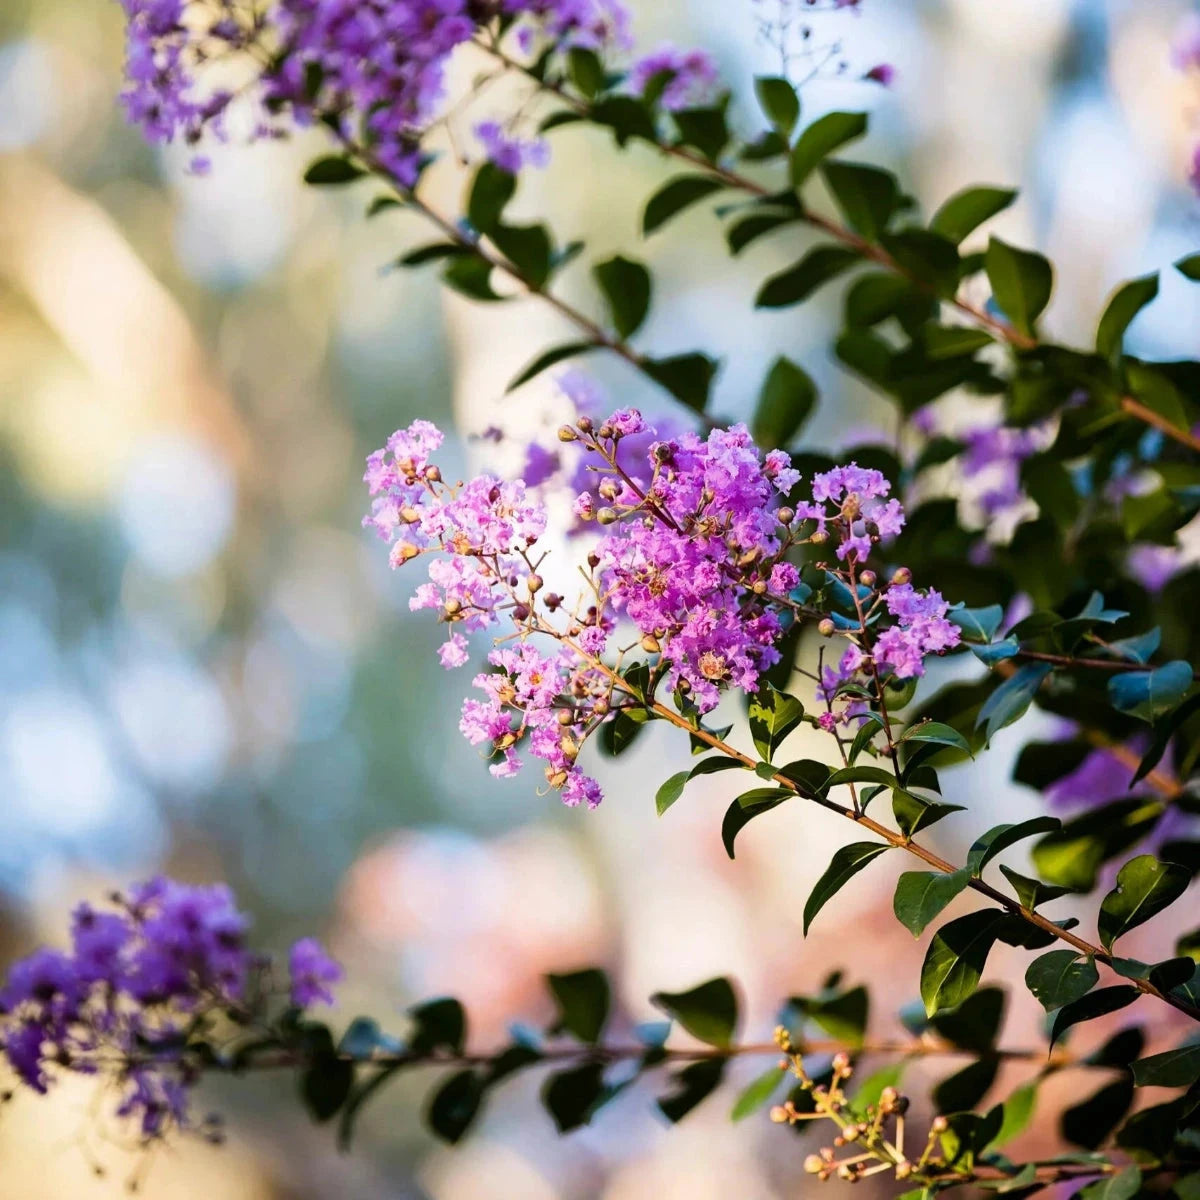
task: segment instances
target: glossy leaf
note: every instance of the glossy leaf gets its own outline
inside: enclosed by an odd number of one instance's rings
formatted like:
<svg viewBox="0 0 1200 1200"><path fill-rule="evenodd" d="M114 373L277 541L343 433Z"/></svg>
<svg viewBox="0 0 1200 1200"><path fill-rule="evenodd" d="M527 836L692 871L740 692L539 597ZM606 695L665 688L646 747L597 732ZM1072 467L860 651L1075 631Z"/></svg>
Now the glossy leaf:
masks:
<svg viewBox="0 0 1200 1200"><path fill-rule="evenodd" d="M759 1110L769 1102L787 1076L778 1066L772 1066L746 1086L736 1100L731 1113L731 1119L735 1122L741 1121Z"/></svg>
<svg viewBox="0 0 1200 1200"><path fill-rule="evenodd" d="M1103 899L1098 919L1098 929L1105 948L1110 950L1118 937L1148 920L1178 899L1188 889L1192 875L1184 868L1172 863L1165 863L1148 854L1134 858L1124 865L1118 873L1116 887Z"/></svg>
<svg viewBox="0 0 1200 1200"><path fill-rule="evenodd" d="M793 187L801 186L817 166L829 155L841 147L865 134L868 126L868 116L863 113L831 112L817 119L802 132L792 151L790 161L790 177Z"/></svg>
<svg viewBox="0 0 1200 1200"><path fill-rule="evenodd" d="M972 874L978 876L984 868L996 855L1025 838L1057 831L1062 827L1061 821L1054 817L1040 816L1020 823L1000 824L988 830L973 843L968 854L968 868Z"/></svg>
<svg viewBox="0 0 1200 1200"><path fill-rule="evenodd" d="M771 277L761 286L754 303L759 308L778 308L792 306L806 299L822 286L858 263L861 257L858 251L838 245L820 245L810 250L797 263Z"/></svg>
<svg viewBox="0 0 1200 1200"><path fill-rule="evenodd" d="M887 843L871 842L860 842L841 847L834 855L828 867L814 886L805 905L803 917L803 930L806 936L813 919L829 899L833 896L856 874L872 861L891 848Z"/></svg>
<svg viewBox="0 0 1200 1200"><path fill-rule="evenodd" d="M993 236L990 240L985 259L985 266L996 302L1017 329L1027 335L1033 335L1035 322L1049 302L1053 287L1053 269L1045 257L1035 252L1018 249Z"/></svg>
<svg viewBox="0 0 1200 1200"><path fill-rule="evenodd" d="M738 1001L732 983L723 976L708 981L689 991L678 993L658 992L651 997L651 1002L665 1012L695 1038L710 1045L727 1048L732 1043L738 1019Z"/></svg>
<svg viewBox="0 0 1200 1200"><path fill-rule="evenodd" d="M1067 1030L1073 1026L1120 1010L1135 1002L1141 993L1133 985L1115 985L1092 991L1058 1009L1052 1027L1050 1041L1051 1048Z"/></svg>
<svg viewBox="0 0 1200 1200"><path fill-rule="evenodd" d="M781 448L786 446L796 437L816 406L818 395L815 384L806 372L786 357L781 356L776 359L765 380L761 390L751 426L754 439L759 446L770 448Z"/></svg>
<svg viewBox="0 0 1200 1200"><path fill-rule="evenodd" d="M929 923L937 917L954 898L968 887L971 876L966 868L948 874L940 872L905 872L899 878L893 900L893 907L896 917L915 937L919 937Z"/></svg>
<svg viewBox="0 0 1200 1200"><path fill-rule="evenodd" d="M306 184L319 186L342 185L366 176L367 172L356 166L344 156L326 156L315 161L306 170L303 177Z"/></svg>
<svg viewBox="0 0 1200 1200"><path fill-rule="evenodd" d="M1021 717L1025 713L1044 680L1050 673L1051 665L1038 663L1022 667L997 687L984 704L979 713L976 726L985 725L988 742L998 732Z"/></svg>
<svg viewBox="0 0 1200 1200"><path fill-rule="evenodd" d="M785 738L799 725L804 715L804 707L796 698L767 686L752 696L749 705L749 728L756 748L763 759L769 761Z"/></svg>
<svg viewBox="0 0 1200 1200"><path fill-rule="evenodd" d="M1152 721L1180 703L1193 683L1193 669L1186 660L1176 660L1149 672L1128 672L1113 676L1108 682L1108 694L1114 708L1147 721Z"/></svg>
<svg viewBox="0 0 1200 1200"><path fill-rule="evenodd" d="M1026 970L1025 981L1028 988L1047 1012L1053 1011L1077 1000L1088 993L1098 981L1099 974L1092 957L1081 957L1076 950L1063 949L1049 951L1033 961Z"/></svg>
<svg viewBox="0 0 1200 1200"><path fill-rule="evenodd" d="M850 227L870 241L878 240L900 204L901 195L897 179L891 172L862 164L828 160L822 165L821 170L827 184Z"/></svg>
<svg viewBox="0 0 1200 1200"><path fill-rule="evenodd" d="M506 392L514 391L558 363L587 352L596 348L592 342L571 342L554 347L537 356L510 381L506 388Z"/></svg>
<svg viewBox="0 0 1200 1200"><path fill-rule="evenodd" d="M621 339L627 339L641 327L649 311L652 291L651 274L644 265L620 255L593 266L593 274L607 301L613 327Z"/></svg>
<svg viewBox="0 0 1200 1200"><path fill-rule="evenodd" d="M1200 1043L1192 1042L1183 1045L1175 1049L1141 1059L1130 1065L1136 1086L1190 1087L1200 1079Z"/></svg>
<svg viewBox="0 0 1200 1200"><path fill-rule="evenodd" d="M921 971L921 994L927 1016L931 1017L942 1010L962 1003L976 990L989 953L997 937L1006 914L995 910L982 910L951 921L936 933L929 946Z"/></svg>
<svg viewBox="0 0 1200 1200"><path fill-rule="evenodd" d="M960 191L943 203L930 222L930 229L952 241L956 245L960 243L984 222L1008 208L1015 201L1017 194L1014 190L988 186L976 186Z"/></svg>
<svg viewBox="0 0 1200 1200"><path fill-rule="evenodd" d="M467 1069L453 1074L441 1084L433 1096L426 1114L427 1121L431 1129L441 1140L454 1144L461 1140L478 1114L481 1106L484 1092L483 1081L475 1070Z"/></svg>
<svg viewBox="0 0 1200 1200"><path fill-rule="evenodd" d="M755 92L764 113L775 128L783 137L790 137L795 128L800 116L800 100L795 87L788 79L775 76L760 76L755 79Z"/></svg>
<svg viewBox="0 0 1200 1200"><path fill-rule="evenodd" d="M1158 274L1154 273L1128 282L1118 288L1108 303L1099 323L1096 340L1096 351L1106 358L1119 357L1122 351L1125 332L1136 316L1157 297L1159 288Z"/></svg>

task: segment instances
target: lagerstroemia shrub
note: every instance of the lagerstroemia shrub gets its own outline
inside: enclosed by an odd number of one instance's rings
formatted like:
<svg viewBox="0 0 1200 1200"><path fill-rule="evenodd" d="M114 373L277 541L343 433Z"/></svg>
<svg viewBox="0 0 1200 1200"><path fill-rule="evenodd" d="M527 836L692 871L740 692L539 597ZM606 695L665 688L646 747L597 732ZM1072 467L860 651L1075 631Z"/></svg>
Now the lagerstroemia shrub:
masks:
<svg viewBox="0 0 1200 1200"><path fill-rule="evenodd" d="M500 1048L468 1047L466 1014L453 998L417 1006L402 1037L360 1017L338 1037L309 1010L330 1000L341 971L310 938L296 944L280 977L246 943L246 924L227 892L156 880L73 915L70 953L44 949L13 966L1 996L4 1053L23 1089L44 1093L67 1071L115 1082L113 1112L148 1142L186 1130L217 1136L191 1095L205 1073L294 1069L305 1105L348 1146L358 1114L397 1073L436 1068L427 1121L438 1137L457 1142L510 1074L540 1070L544 1105L561 1132L577 1128L637 1077L666 1074L658 1108L676 1122L715 1091L734 1056L762 1055L765 1071L735 1100L736 1119L757 1113L796 1133L804 1169L820 1180L879 1176L923 1195L969 1183L1022 1194L1059 1182L1113 1200L1146 1192L1200 1193L1200 929L1179 939L1174 956L1151 964L1123 956L1123 936L1194 893L1200 693L1195 683L1200 579L1177 540L1200 506L1200 364L1144 361L1124 352L1125 330L1158 291L1157 274L1124 283L1105 305L1092 346L1055 345L1038 331L1055 279L1043 255L975 232L1017 198L995 185L961 190L925 216L888 171L841 156L868 128L865 114L835 111L805 122L797 83L825 68L887 84L889 65L849 66L805 37L807 11L858 7L853 1L754 7L782 71L753 81L761 115L734 109L709 56L665 47L640 56L619 0L278 0L265 6L180 0L127 0L130 116L153 138L203 144L229 136L231 109L249 110L254 139L317 125L330 143L306 181L362 189L370 214L398 208L431 226L436 238L402 265L437 264L447 285L479 302L547 303L574 329L510 382L509 391L586 353L619 356L676 403L664 419L603 403L572 373L561 377L577 414L528 454L523 478L451 479L438 462L443 433L424 420L397 432L367 462L368 517L412 599L446 626L441 665L468 676L459 729L499 776L534 771L534 785L574 807L602 804L588 758L622 753L651 721L674 725L696 759L656 791L660 816L682 799L692 778L722 772L738 785L719 832L731 859L742 827L784 804L822 806L856 828L807 895L805 930L876 857L901 864L894 913L915 936L930 935L901 1040L871 1036L866 988L833 969L820 989L785 1000L772 1042L739 1041L739 993L724 977L651 999L670 1021L613 1039L608 979L594 968L548 977L557 1020ZM795 307L830 280L851 275L835 356L897 408L897 442L854 446L837 462L806 448L801 433L818 400L810 375L786 357L769 365L749 428L708 410L719 361L705 349L658 357L637 339L655 295L650 268L625 254L591 264L597 303L584 309L562 297L555 280L586 248L507 215L522 172L539 169L574 128L600 129L613 154L648 146L673 170L644 206L646 238L686 210L720 200L720 229L733 255L781 230L810 230L812 247L762 281L759 308ZM963 862L946 862L925 840L935 822L972 817L949 769L1034 709L1059 717L1057 740L1025 742L1014 771L1047 800L1044 815L980 831ZM432 130L448 118L442 80L453 56L472 55L486 75L516 78L527 94L518 111L468 115L479 153L462 213L441 212L424 194ZM1003 993L981 981L997 941L1030 952L1025 984L1049 1015L1046 1047L1014 1051L1003 1040ZM1081 1100L1061 1115L1062 1152L1034 1162L1008 1156L1007 1147L1033 1120L1042 1079L1075 1071ZM573 591L559 595L545 581L548 531L555 520L571 525ZM946 1058L948 1074L928 1097L905 1095L903 1069L914 1058ZM1139 1016L1097 1049L1076 1052L1087 1022L1126 1010ZM804 725L820 734L823 757L791 761L786 739ZM938 402L948 395L987 414L956 428ZM1026 1082L996 1096L998 1065L1024 1062ZM1035 875L999 860L1026 842ZM949 921L942 910L966 892L978 903ZM946 683L939 659L975 664ZM1200 253L1173 266L1200 282Z"/></svg>

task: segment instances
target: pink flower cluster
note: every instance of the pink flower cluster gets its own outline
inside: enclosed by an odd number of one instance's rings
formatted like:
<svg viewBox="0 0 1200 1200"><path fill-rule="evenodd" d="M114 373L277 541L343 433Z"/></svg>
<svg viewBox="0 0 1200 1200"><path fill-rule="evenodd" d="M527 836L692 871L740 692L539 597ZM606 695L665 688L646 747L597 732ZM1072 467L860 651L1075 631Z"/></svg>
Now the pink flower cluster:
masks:
<svg viewBox="0 0 1200 1200"><path fill-rule="evenodd" d="M660 105L669 112L710 103L715 98L719 80L717 68L710 55L700 49L681 50L669 45L638 59L631 68L626 81L630 91L637 96L645 96L652 84L661 83Z"/></svg>
<svg viewBox="0 0 1200 1200"><path fill-rule="evenodd" d="M190 1030L210 1027L217 1018L249 1014L261 1000L267 960L246 946L247 919L237 908L231 891L223 886L190 886L160 877L113 896L108 909L82 904L73 913L70 952L42 948L13 964L0 995L0 1041L10 1066L28 1087L45 1094L58 1070L93 1075L115 1072L122 1093L115 1115L135 1120L143 1139L159 1138L170 1128L192 1127L188 1100L199 1071L187 1055ZM291 1001L299 1007L333 999L328 988L342 973L312 938L294 946L291 959ZM216 1137L216 1127L205 1121L198 1130Z"/></svg>
<svg viewBox="0 0 1200 1200"><path fill-rule="evenodd" d="M864 468L852 463L814 476L812 483L813 501L796 505L797 518L816 521L819 534L826 535L830 521L834 522L839 535L836 553L839 560L862 563L866 560L874 544L883 539L894 537L902 530L905 518L899 500L885 498L891 490L890 482L877 470Z"/></svg>

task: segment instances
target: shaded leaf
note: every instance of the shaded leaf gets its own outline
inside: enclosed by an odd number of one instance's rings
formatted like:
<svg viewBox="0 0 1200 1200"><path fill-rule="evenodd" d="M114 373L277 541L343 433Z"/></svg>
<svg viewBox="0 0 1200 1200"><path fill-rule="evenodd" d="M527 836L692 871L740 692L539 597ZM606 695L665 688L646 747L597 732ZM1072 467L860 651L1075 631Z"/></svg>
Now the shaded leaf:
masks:
<svg viewBox="0 0 1200 1200"><path fill-rule="evenodd" d="M643 218L643 233L649 235L685 209L714 193L723 189L724 184L708 175L693 174L675 177L667 182L648 202Z"/></svg>
<svg viewBox="0 0 1200 1200"><path fill-rule="evenodd" d="M775 361L767 376L760 393L751 427L753 436L758 445L767 448L782 448L794 439L816 406L817 400L817 389L810 376L788 358L780 356Z"/></svg>
<svg viewBox="0 0 1200 1200"><path fill-rule="evenodd" d="M829 899L839 891L843 885L870 862L891 848L887 843L869 842L859 842L842 847L834 854L828 867L814 886L806 902L803 917L803 930L806 936L813 919Z"/></svg>
<svg viewBox="0 0 1200 1200"><path fill-rule="evenodd" d="M1103 900L1098 919L1098 929L1105 948L1111 950L1115 939L1148 920L1178 899L1187 889L1191 880L1190 872L1176 864L1159 862L1153 855L1143 855L1130 860L1118 873L1116 886Z"/></svg>
<svg viewBox="0 0 1200 1200"><path fill-rule="evenodd" d="M600 1039L609 1012L610 1002L610 988L606 974L598 969L585 969L567 974L548 974L547 981L558 1007L558 1017L554 1027L569 1032L585 1043L594 1044Z"/></svg>
<svg viewBox="0 0 1200 1200"><path fill-rule="evenodd" d="M985 267L996 302L1018 330L1027 335L1033 335L1035 321L1049 303L1053 286L1053 269L1045 257L1035 252L1018 249L993 236L990 240L985 258Z"/></svg>
<svg viewBox="0 0 1200 1200"><path fill-rule="evenodd" d="M893 906L896 917L915 937L919 936L933 919L937 917L951 901L967 887L971 879L970 871L965 868L949 874L938 872L905 872L899 878L893 900Z"/></svg>
<svg viewBox="0 0 1200 1200"><path fill-rule="evenodd" d="M1051 951L1034 960L1027 969L1025 979L1028 988L1046 1011L1053 1011L1079 999L1091 991L1100 977L1092 957L1081 958L1077 951L1064 949Z"/></svg>
<svg viewBox="0 0 1200 1200"><path fill-rule="evenodd" d="M650 272L639 262L619 255L593 266L593 274L607 301L613 327L622 339L626 339L638 330L643 323L650 308L652 285Z"/></svg>
<svg viewBox="0 0 1200 1200"><path fill-rule="evenodd" d="M794 188L802 185L819 163L840 147L864 135L869 124L866 113L832 112L819 118L808 126L799 137L792 151L790 161L790 179Z"/></svg>
<svg viewBox="0 0 1200 1200"><path fill-rule="evenodd" d="M727 978L719 977L708 981L689 991L678 993L658 992L651 997L651 1002L678 1022L686 1031L699 1040L715 1046L728 1047L732 1042L738 1018L738 1000L732 984Z"/></svg>
<svg viewBox="0 0 1200 1200"><path fill-rule="evenodd" d="M1010 189L987 186L977 186L960 191L943 203L930 222L930 229L947 238L957 245L984 222L1010 206L1016 198L1017 192Z"/></svg>

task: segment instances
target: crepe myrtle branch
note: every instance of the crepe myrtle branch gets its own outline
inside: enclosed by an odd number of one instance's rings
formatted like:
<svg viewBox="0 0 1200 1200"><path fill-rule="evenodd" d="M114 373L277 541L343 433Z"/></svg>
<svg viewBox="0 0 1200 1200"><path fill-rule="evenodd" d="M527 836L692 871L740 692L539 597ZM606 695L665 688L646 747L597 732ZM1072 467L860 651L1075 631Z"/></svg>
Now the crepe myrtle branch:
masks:
<svg viewBox="0 0 1200 1200"><path fill-rule="evenodd" d="M884 248L841 224L802 205L797 214L798 220L852 250L865 259L947 304L969 320L1018 352L1029 352L1041 346L1039 340L958 295L948 296L900 263ZM659 138L652 143L663 155L685 163L730 188L760 199L771 198L775 191L747 175L713 161L686 145L673 144ZM590 116L590 106L570 93L564 86L541 77L529 67L505 52L493 34L476 37L474 44L507 68L534 82L538 88L555 97L580 116ZM1200 436L1181 428L1131 395L1119 396L1118 405L1126 415L1156 429L1171 439L1200 454Z"/></svg>
<svg viewBox="0 0 1200 1200"><path fill-rule="evenodd" d="M780 771L769 776L770 781L845 818L866 829L891 845L917 858L941 874L956 874L960 869L923 845L889 828L865 814L806 788ZM1102 963L1112 969L1112 957L1106 950L1061 927L1035 910L1027 908L978 877L971 877L968 886L1016 917ZM655 715L674 724L718 752L738 761L753 772L758 765L756 760L736 749L708 730L694 727L687 719L659 701L649 706ZM1200 1020L1200 1009L1177 996L1162 990L1146 979L1129 979L1129 983L1145 994L1154 997L1196 1020ZM623 684L614 680L619 688Z"/></svg>

